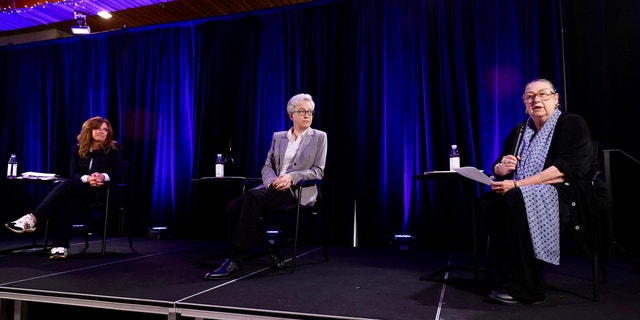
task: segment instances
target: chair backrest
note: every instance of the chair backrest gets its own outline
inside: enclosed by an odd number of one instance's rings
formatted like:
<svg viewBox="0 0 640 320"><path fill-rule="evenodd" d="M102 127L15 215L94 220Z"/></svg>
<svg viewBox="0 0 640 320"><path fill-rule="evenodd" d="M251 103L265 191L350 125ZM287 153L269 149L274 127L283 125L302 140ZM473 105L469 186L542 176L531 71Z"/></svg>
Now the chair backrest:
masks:
<svg viewBox="0 0 640 320"><path fill-rule="evenodd" d="M123 161L122 166L122 181L113 183L111 184L109 191L111 200L112 199L116 198L116 204L111 204L120 208L124 205L125 197L125 193L126 193L124 189L128 186L129 170L129 165L130 165L128 161ZM116 194L110 194L115 191Z"/></svg>
<svg viewBox="0 0 640 320"><path fill-rule="evenodd" d="M592 180L601 179L603 178L603 173L600 169L599 158L599 142L597 141L592 141L592 156L591 169L590 167Z"/></svg>
<svg viewBox="0 0 640 320"><path fill-rule="evenodd" d="M321 200L321 191L322 179L314 179L312 180L304 180L300 181L293 187L297 195L298 201L305 199L304 193L305 194L304 190L308 188L315 188L316 194L314 201L310 203L301 203L301 206L306 207L315 207Z"/></svg>
<svg viewBox="0 0 640 320"><path fill-rule="evenodd" d="M600 213L604 211L608 210L611 204L611 196L610 191L605 181L606 178L603 171L600 170L598 157L599 151L599 143L596 141L592 141L593 154L592 169L592 182L596 199L595 199L597 207Z"/></svg>
<svg viewBox="0 0 640 320"><path fill-rule="evenodd" d="M121 171L122 177L121 181L113 181L112 184L126 184L128 183L129 173L129 167L130 165L128 161L124 160L123 159Z"/></svg>

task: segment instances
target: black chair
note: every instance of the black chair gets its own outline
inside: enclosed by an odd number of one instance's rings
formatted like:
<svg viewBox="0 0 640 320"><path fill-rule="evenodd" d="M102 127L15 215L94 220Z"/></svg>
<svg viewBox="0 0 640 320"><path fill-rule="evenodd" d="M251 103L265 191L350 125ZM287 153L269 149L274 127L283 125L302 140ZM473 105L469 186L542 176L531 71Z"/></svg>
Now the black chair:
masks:
<svg viewBox="0 0 640 320"><path fill-rule="evenodd" d="M264 217L279 216L289 217L293 218L293 238L289 240L292 242L291 259L291 267L290 272L294 272L296 267L297 255L297 250L300 234L300 226L301 218L306 217L313 219L312 223L316 226L323 223L321 219L323 202L322 193L322 180L303 180L298 182L293 188L298 200L296 203L286 205L267 211ZM307 205L302 205L300 196L304 188L309 188L314 186L318 188L318 195L315 203ZM325 233L321 231L321 240L325 261L328 261L328 249L326 243Z"/></svg>
<svg viewBox="0 0 640 320"><path fill-rule="evenodd" d="M587 235L593 238L587 240L593 242L593 252L585 252L590 259L592 270L592 300L596 302L600 301L600 283L606 282L607 278L606 265L606 250L605 239L603 231L609 214L610 206L610 194L607 186L604 180L604 173L599 170L598 159L599 146L598 142L594 141L592 143L593 152L592 173L591 183L593 190L593 197L591 205L595 208L592 234ZM569 246L580 251L579 245L575 242L569 244ZM566 229L572 229L568 225Z"/></svg>
<svg viewBox="0 0 640 320"><path fill-rule="evenodd" d="M595 250L592 256L592 271L593 301L600 301L600 282L607 282L606 260L608 244L606 244L606 240L605 232L608 219L610 214L611 204L611 196L610 191L605 181L604 173L598 168L594 168L592 179L592 186L594 190L595 222L594 226ZM599 143L593 140L592 144L594 152L594 164L598 164Z"/></svg>
<svg viewBox="0 0 640 320"><path fill-rule="evenodd" d="M133 251L133 245L131 233L130 223L126 213L127 192L128 184L125 182L112 182L107 186L106 197L106 201L102 204L91 204L82 210L81 214L88 214L92 216L95 215L103 218L102 242L101 253L105 256L109 221L109 217L113 212L117 212L121 222L119 228L121 232L125 232L128 238L129 246ZM74 227L80 228L85 238L85 249L89 247L89 237L95 226L86 222L84 218L80 224L74 224ZM46 255L48 243L48 232L49 220L48 218L45 227L43 250ZM126 181L129 165L128 161L123 161L123 168Z"/></svg>

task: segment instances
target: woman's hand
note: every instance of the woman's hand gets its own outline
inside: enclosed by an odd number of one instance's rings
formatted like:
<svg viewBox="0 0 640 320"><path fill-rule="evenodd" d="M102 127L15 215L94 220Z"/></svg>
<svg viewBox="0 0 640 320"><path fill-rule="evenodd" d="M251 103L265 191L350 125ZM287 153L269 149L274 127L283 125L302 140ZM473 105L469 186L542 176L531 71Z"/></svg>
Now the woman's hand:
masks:
<svg viewBox="0 0 640 320"><path fill-rule="evenodd" d="M497 193L502 195L508 191L509 190L516 188L516 182L513 180L504 180L502 181L495 181L490 184L490 188Z"/></svg>
<svg viewBox="0 0 640 320"><path fill-rule="evenodd" d="M100 187L104 185L105 176L101 173L95 172L89 176L88 181L91 187Z"/></svg>
<svg viewBox="0 0 640 320"><path fill-rule="evenodd" d="M515 170L519 160L520 160L520 156L507 155L502 158L501 162L496 165L494 172L499 175L504 176L514 171Z"/></svg>
<svg viewBox="0 0 640 320"><path fill-rule="evenodd" d="M286 174L281 176L280 176L273 180L271 184L272 187L277 190L282 191L289 189L292 185L293 183L293 179L291 175L290 174Z"/></svg>

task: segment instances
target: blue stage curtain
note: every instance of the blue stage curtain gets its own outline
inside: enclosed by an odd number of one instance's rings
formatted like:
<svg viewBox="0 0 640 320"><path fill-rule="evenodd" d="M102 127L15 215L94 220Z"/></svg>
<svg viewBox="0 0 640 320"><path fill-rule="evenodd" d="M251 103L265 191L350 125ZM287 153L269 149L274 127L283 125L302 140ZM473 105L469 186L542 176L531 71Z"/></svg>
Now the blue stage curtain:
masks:
<svg viewBox="0 0 640 320"><path fill-rule="evenodd" d="M457 219L452 210L463 219L469 204L462 201L459 187L429 188L414 176L428 170L447 170L450 144L459 145L462 166L474 166L488 171L508 131L526 115L520 99L525 82L537 77L546 77L562 86L559 14L557 1L517 0L470 1L410 0L334 0L208 19L129 29L0 48L0 122L2 126L2 160L16 152L20 161L20 171L39 171L66 174L69 151L84 119L100 114L110 119L132 165L131 200L139 229L160 225L182 228L199 222L192 209L192 178L213 175L215 153L230 153L235 160L234 175L258 176L274 131L288 129L291 124L285 112L286 101L295 93L308 92L315 98L317 113L312 126L328 132L329 144L325 189L333 239L337 243L351 243L355 211L360 245L387 243L395 233L411 233L426 245L443 236L447 219Z"/></svg>

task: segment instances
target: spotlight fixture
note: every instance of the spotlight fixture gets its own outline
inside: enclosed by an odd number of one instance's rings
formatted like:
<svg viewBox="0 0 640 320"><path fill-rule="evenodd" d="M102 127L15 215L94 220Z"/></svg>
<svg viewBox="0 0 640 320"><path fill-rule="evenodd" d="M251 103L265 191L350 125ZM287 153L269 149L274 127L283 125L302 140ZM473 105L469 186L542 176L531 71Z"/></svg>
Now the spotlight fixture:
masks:
<svg viewBox="0 0 640 320"><path fill-rule="evenodd" d="M168 227L164 226L155 226L157 227L152 227L148 229L148 238L152 240L164 240L169 238L172 236L169 234L169 230Z"/></svg>
<svg viewBox="0 0 640 320"><path fill-rule="evenodd" d="M74 12L74 19L76 20L77 24L77 25L72 27L71 30L73 34L89 34L91 33L90 28L86 23L86 14L78 12Z"/></svg>
<svg viewBox="0 0 640 320"><path fill-rule="evenodd" d="M393 243L398 247L398 249L405 251L410 249L410 247L414 245L414 241L415 239L412 235L408 234L395 234L394 237Z"/></svg>
<svg viewBox="0 0 640 320"><path fill-rule="evenodd" d="M110 12L102 10L104 11L100 11L96 14L104 19L110 19L112 16Z"/></svg>

